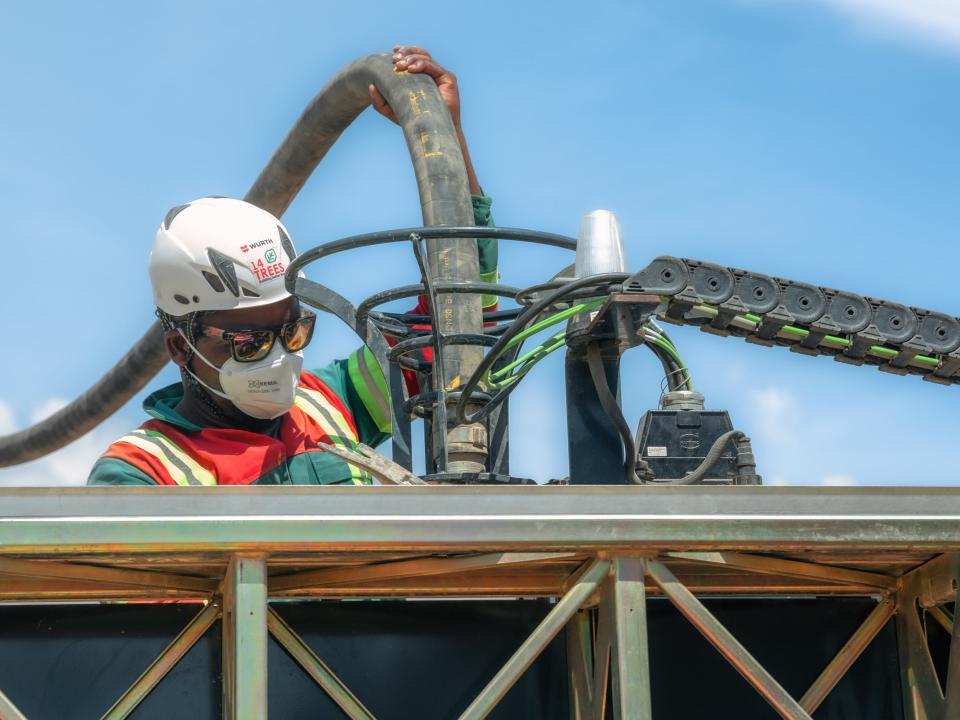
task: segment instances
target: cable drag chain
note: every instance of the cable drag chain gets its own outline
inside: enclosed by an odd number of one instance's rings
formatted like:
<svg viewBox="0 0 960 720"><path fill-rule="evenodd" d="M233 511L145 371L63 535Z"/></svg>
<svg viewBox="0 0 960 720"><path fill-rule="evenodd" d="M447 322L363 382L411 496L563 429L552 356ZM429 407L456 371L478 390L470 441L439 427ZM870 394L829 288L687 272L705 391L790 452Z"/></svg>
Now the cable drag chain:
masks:
<svg viewBox="0 0 960 720"><path fill-rule="evenodd" d="M724 336L734 335L756 344L786 346L793 351L811 355L828 355L839 361L855 365L870 364L890 373L919 375L925 380L942 384L960 383L960 319L949 315L843 291L685 258L661 256L623 282L624 294L657 294L663 301L656 315L663 321L681 325L694 325L706 332Z"/></svg>

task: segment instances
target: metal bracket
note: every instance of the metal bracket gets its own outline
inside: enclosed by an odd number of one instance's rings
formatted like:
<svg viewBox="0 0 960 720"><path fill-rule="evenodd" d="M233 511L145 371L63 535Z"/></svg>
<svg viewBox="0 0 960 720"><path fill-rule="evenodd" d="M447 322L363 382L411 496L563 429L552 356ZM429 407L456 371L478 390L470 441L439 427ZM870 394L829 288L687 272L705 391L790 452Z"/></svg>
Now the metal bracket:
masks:
<svg viewBox="0 0 960 720"><path fill-rule="evenodd" d="M951 618L939 605L943 603L960 601L960 553L942 555L904 576L897 597L897 625L901 680L904 702L904 711L908 720L951 720L960 716L960 626L956 618L960 613ZM951 640L945 681L942 686L928 644L925 617L928 613L943 627L950 626Z"/></svg>

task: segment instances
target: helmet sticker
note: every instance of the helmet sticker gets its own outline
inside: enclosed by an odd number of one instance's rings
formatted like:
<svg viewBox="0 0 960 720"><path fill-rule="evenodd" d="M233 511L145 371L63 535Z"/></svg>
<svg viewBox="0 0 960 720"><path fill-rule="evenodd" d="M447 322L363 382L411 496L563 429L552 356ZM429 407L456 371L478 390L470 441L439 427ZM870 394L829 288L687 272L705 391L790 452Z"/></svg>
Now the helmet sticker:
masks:
<svg viewBox="0 0 960 720"><path fill-rule="evenodd" d="M282 276L285 270L285 266L283 262L277 262L277 252L273 249L268 249L263 258L259 258L251 262L251 269L260 284L268 280Z"/></svg>

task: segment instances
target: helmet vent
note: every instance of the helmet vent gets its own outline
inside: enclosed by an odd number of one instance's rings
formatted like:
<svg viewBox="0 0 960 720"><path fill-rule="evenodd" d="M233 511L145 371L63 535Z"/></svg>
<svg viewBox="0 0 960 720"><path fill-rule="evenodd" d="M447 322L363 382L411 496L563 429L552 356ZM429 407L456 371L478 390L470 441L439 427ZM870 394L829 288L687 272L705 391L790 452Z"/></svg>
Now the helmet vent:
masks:
<svg viewBox="0 0 960 720"><path fill-rule="evenodd" d="M166 215L163 222L164 229L169 231L170 226L177 215L188 207L190 205L186 204L171 208Z"/></svg>
<svg viewBox="0 0 960 720"><path fill-rule="evenodd" d="M179 303L187 306L190 302L187 298L180 294L176 294L172 297Z"/></svg>
<svg viewBox="0 0 960 720"><path fill-rule="evenodd" d="M281 245L290 260L293 260L297 255L291 240L282 227L278 225L278 228Z"/></svg>
<svg viewBox="0 0 960 720"><path fill-rule="evenodd" d="M261 296L254 291L249 289L246 287L242 287L242 294L247 297L258 298Z"/></svg>
<svg viewBox="0 0 960 720"><path fill-rule="evenodd" d="M229 257L218 251L212 248L208 248L208 256L210 261L223 283L235 297L240 297L240 292L239 284L233 262Z"/></svg>
<svg viewBox="0 0 960 720"><path fill-rule="evenodd" d="M202 271L203 276L215 292L224 292L225 288L223 283L218 276L206 271Z"/></svg>

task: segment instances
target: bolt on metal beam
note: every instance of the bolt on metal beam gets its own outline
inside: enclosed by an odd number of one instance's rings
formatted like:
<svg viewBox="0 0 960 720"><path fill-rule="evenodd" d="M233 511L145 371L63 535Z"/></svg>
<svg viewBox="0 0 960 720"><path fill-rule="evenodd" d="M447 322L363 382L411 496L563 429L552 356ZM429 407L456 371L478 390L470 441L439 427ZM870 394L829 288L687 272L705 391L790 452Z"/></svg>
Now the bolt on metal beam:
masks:
<svg viewBox="0 0 960 720"><path fill-rule="evenodd" d="M210 603L200 611L130 687L102 717L102 720L121 720L128 717L141 702L209 629L220 615L220 607Z"/></svg>
<svg viewBox="0 0 960 720"><path fill-rule="evenodd" d="M812 715L863 652L895 613L895 605L892 599L887 598L880 602L812 684L800 701L801 706Z"/></svg>
<svg viewBox="0 0 960 720"><path fill-rule="evenodd" d="M293 658L344 712L352 720L375 720L374 716L336 675L293 630L273 608L268 608L268 631L290 654Z"/></svg>
<svg viewBox="0 0 960 720"><path fill-rule="evenodd" d="M812 720L810 716L746 649L662 563L652 560L647 562L647 572L676 607L761 695L776 711L779 715L787 720Z"/></svg>
<svg viewBox="0 0 960 720"><path fill-rule="evenodd" d="M264 555L235 555L230 559L223 588L223 714L224 720L267 720L267 583L266 560Z"/></svg>
<svg viewBox="0 0 960 720"><path fill-rule="evenodd" d="M609 571L610 564L607 560L593 560L586 570L541 622L534 631L461 715L459 720L483 720L549 643L597 588Z"/></svg>

